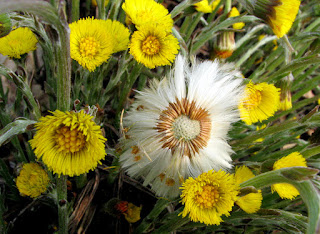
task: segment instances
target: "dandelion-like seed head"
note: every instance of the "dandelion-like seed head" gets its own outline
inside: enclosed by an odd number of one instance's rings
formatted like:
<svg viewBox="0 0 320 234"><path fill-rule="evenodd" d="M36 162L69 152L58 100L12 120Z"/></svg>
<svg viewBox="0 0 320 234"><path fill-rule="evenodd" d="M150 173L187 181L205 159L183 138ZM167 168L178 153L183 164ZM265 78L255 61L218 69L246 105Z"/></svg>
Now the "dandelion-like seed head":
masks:
<svg viewBox="0 0 320 234"><path fill-rule="evenodd" d="M222 221L221 215L230 216L229 212L231 211L240 189L238 184L236 184L232 175L222 171L215 172L211 170L209 172L203 173L196 178L188 178L183 184L181 188L182 192L181 196L182 200L181 203L185 205L184 209L181 214L184 218L187 214L192 221L198 221L210 225L219 225Z"/></svg>
<svg viewBox="0 0 320 234"><path fill-rule="evenodd" d="M307 167L307 164L305 158L298 152L294 152L276 161L273 166L273 170L277 170L283 168L298 166ZM299 195L299 191L292 185L287 183L281 183L277 184L273 184L271 187L272 192L276 191L282 199L293 199L297 196Z"/></svg>
<svg viewBox="0 0 320 234"><path fill-rule="evenodd" d="M23 54L27 53L36 49L36 45L38 41L36 37L32 31L29 28L25 27L21 27L12 31L6 36L0 38L0 53L6 56L8 56L12 58L16 58L20 59Z"/></svg>
<svg viewBox="0 0 320 234"><path fill-rule="evenodd" d="M274 115L274 113L278 110L280 101L280 89L275 87L273 84L269 84L265 83L254 84L250 81L247 85L245 91L245 97L243 97L239 106L240 114L241 117L244 122L249 125L256 122L265 120Z"/></svg>
<svg viewBox="0 0 320 234"><path fill-rule="evenodd" d="M29 196L33 198L35 198L39 196L46 191L50 180L47 173L39 164L35 163L26 163L28 164L24 164L21 170L19 175L16 180L16 184L19 191L23 196Z"/></svg>
<svg viewBox="0 0 320 234"><path fill-rule="evenodd" d="M92 119L93 117L82 112L62 112L57 110L53 112L53 116L42 117L36 125L37 132L34 137L30 142L37 158L41 158L42 160L54 173L72 176L82 174L96 167L105 156L105 149L104 142L107 140L103 137L99 126L94 123Z"/></svg>
<svg viewBox="0 0 320 234"><path fill-rule="evenodd" d="M175 197L180 193L179 186L190 176L194 177L212 169L217 170L231 168L230 160L231 148L226 141L228 131L231 123L237 121L239 117L237 110L243 91L241 74L229 64L220 64L216 62L206 61L202 63L197 63L190 67L182 56L178 56L174 69L170 74L169 79L164 78L160 81L153 79L149 87L141 91L136 95L136 100L128 114L123 120L124 127L128 130L120 141L123 153L120 157L121 164L130 176L137 177L141 176L145 178L144 185L151 185L158 196ZM206 194L216 193L214 189L208 187Z"/></svg>
<svg viewBox="0 0 320 234"><path fill-rule="evenodd" d="M168 108L162 112L159 118L159 121L156 127L159 133L163 133L161 141L165 143L161 146L164 148L168 148L174 151L174 150L178 149L182 152L182 156L184 155L190 157L194 155L199 152L199 149L205 148L210 137L211 129L211 123L208 111L204 109L196 107L195 102L190 103L187 99L183 99L180 101L178 100L174 103L170 103Z"/></svg>

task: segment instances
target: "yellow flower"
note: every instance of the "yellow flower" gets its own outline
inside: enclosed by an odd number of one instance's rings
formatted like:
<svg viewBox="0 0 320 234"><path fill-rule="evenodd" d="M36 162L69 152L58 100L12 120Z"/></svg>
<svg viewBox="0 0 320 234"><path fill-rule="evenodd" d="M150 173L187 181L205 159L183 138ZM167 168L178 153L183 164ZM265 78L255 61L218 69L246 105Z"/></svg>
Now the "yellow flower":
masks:
<svg viewBox="0 0 320 234"><path fill-rule="evenodd" d="M259 41L266 37L266 35L264 34L260 34L258 37L258 39Z"/></svg>
<svg viewBox="0 0 320 234"><path fill-rule="evenodd" d="M36 37L30 29L25 27L21 27L14 30L10 32L7 36L0 38L0 53L6 56L8 56L12 58L21 58L21 54L22 55L36 49L36 45L38 41Z"/></svg>
<svg viewBox="0 0 320 234"><path fill-rule="evenodd" d="M241 120L242 119L246 124L250 125L257 122L265 120L274 115L274 113L278 110L280 99L280 89L276 88L273 84L268 84L264 82L258 84L254 84L250 81L247 85L245 89L245 96L240 103L239 107Z"/></svg>
<svg viewBox="0 0 320 234"><path fill-rule="evenodd" d="M272 14L269 17L269 22L270 26L277 37L280 38L287 34L291 27L298 13L300 4L300 0L280 0L280 4L278 6L274 6L272 12L271 10Z"/></svg>
<svg viewBox="0 0 320 234"><path fill-rule="evenodd" d="M289 93L291 92L287 93L285 97L282 99L280 101L279 109L282 110L290 110L292 108L291 93Z"/></svg>
<svg viewBox="0 0 320 234"><path fill-rule="evenodd" d="M209 6L209 1L207 0L203 0L197 3L193 4L194 5L196 10L199 12L208 13L212 13L216 8L220 2L220 0L213 0L211 4Z"/></svg>
<svg viewBox="0 0 320 234"><path fill-rule="evenodd" d="M305 158L298 152L294 152L276 161L273 166L273 170L277 170L283 168L298 166L307 167L307 164ZM282 199L293 199L297 196L299 195L299 191L292 185L287 183L280 183L278 184L274 184L271 186L272 194L275 190L276 191Z"/></svg>
<svg viewBox="0 0 320 234"><path fill-rule="evenodd" d="M105 29L109 34L113 36L115 43L113 51L113 53L120 52L118 51L126 50L128 47L130 33L128 28L126 28L123 24L118 21L114 21L107 19L105 25Z"/></svg>
<svg viewBox="0 0 320 234"><path fill-rule="evenodd" d="M164 6L158 3L153 0L127 0L122 4L122 8L125 12L127 17L126 20L127 24L131 24L131 23L135 24L137 28L144 25L154 24L158 26L163 30L170 32L173 26L173 21L169 12Z"/></svg>
<svg viewBox="0 0 320 234"><path fill-rule="evenodd" d="M153 24L141 26L138 30L133 33L130 44L129 43L130 52L138 62L143 64L147 67L152 69L158 66L170 65L174 60L178 51L179 47L179 43L177 39L171 34L167 34L165 30Z"/></svg>
<svg viewBox="0 0 320 234"><path fill-rule="evenodd" d="M84 113L84 111L78 112L62 112L58 110L52 112L53 116L42 117L39 122L35 124L37 131L33 139L29 141L34 152L37 158L42 159L49 169L58 174L62 174L72 176L76 175L77 176L95 168L105 156L105 147L104 143L106 140L102 135L100 128L100 126L96 125L92 119L93 117Z"/></svg>
<svg viewBox="0 0 320 234"><path fill-rule="evenodd" d="M35 163L26 163L28 164L24 164L21 170L19 175L16 180L16 184L19 191L23 196L29 196L33 198L40 196L40 195L46 191L50 180L47 173L46 172L39 164Z"/></svg>
<svg viewBox="0 0 320 234"><path fill-rule="evenodd" d="M141 211L142 207L143 206L138 206L140 207L133 205L135 204L129 203L128 202L127 211L123 213L125 217L126 220L130 223L134 223L140 220L141 217L140 216Z"/></svg>
<svg viewBox="0 0 320 234"><path fill-rule="evenodd" d="M110 56L113 52L115 47L115 42L113 36L105 29L107 28L106 21L90 18L82 19L69 25L71 31L70 36L70 52L71 58L77 61L82 66L86 68L91 72L93 71L104 62L106 62Z"/></svg>
<svg viewBox="0 0 320 234"><path fill-rule="evenodd" d="M237 205L243 210L247 213L255 213L260 209L262 202L263 197L261 191L259 189L257 193L250 193L240 197L236 202Z"/></svg>
<svg viewBox="0 0 320 234"><path fill-rule="evenodd" d="M96 0L92 0L92 5L96 7L97 7L97 1ZM105 0L105 4L104 4L106 8L107 4L108 6L109 0Z"/></svg>
<svg viewBox="0 0 320 234"><path fill-rule="evenodd" d="M280 38L287 34L291 27L298 13L300 4L300 0L248 0L248 6L247 10L251 13L262 19L267 22L272 29L275 35Z"/></svg>
<svg viewBox="0 0 320 234"><path fill-rule="evenodd" d="M236 7L232 7L232 8L228 15L229 18L234 17L236 17L240 15L240 14L237 8ZM241 22L233 24L233 29L238 29L238 30L242 29L245 25L245 23L244 22Z"/></svg>
<svg viewBox="0 0 320 234"><path fill-rule="evenodd" d="M262 196L261 190L257 190L259 191L255 193L249 193L243 196L240 196L236 202L237 205L243 210L247 213L254 213L258 211L260 209L263 197ZM237 167L235 171L235 180L237 184L240 184L254 177L256 177L255 176L249 168L245 166L240 166L242 167Z"/></svg>
<svg viewBox="0 0 320 234"><path fill-rule="evenodd" d="M255 176L249 168L243 165L244 166L238 167L236 167L235 174L235 180L237 184L240 184L254 177L255 177Z"/></svg>
<svg viewBox="0 0 320 234"><path fill-rule="evenodd" d="M239 191L239 185L235 183L234 176L223 171L216 171L210 170L210 171L203 173L196 178L189 177L182 185L182 195L181 193L182 203L185 206L183 211L179 215L185 216L188 215L192 221L204 223L208 225L218 225L224 220L220 219L222 215L229 216L235 201L237 200Z"/></svg>

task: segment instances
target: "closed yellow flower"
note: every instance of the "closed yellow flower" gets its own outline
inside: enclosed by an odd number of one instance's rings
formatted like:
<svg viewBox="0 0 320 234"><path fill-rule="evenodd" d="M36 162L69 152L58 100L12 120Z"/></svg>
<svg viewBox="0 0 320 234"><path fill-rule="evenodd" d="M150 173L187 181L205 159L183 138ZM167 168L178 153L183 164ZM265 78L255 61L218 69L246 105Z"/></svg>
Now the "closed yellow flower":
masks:
<svg viewBox="0 0 320 234"><path fill-rule="evenodd" d="M239 207L247 213L254 213L256 212L260 209L262 202L263 197L262 196L261 190L259 190L255 193L253 192L247 194L243 196L239 195L239 197L236 203ZM237 184L240 184L254 177L256 177L255 176L249 168L245 166L240 166L242 167L237 167L235 171L235 180Z"/></svg>
<svg viewBox="0 0 320 234"><path fill-rule="evenodd" d="M105 28L106 32L112 36L115 42L113 52L114 53L124 50L126 50L128 47L130 33L128 28L126 28L123 24L118 21L113 21L108 19L108 20L105 21Z"/></svg>
<svg viewBox="0 0 320 234"><path fill-rule="evenodd" d="M23 54L27 53L36 49L36 45L38 41L36 37L30 29L25 27L21 27L14 30L10 32L7 36L0 38L0 53L11 58L16 58L20 59Z"/></svg>
<svg viewBox="0 0 320 234"><path fill-rule="evenodd" d="M30 196L31 198L35 198L39 196L43 193L46 192L50 180L47 173L39 164L35 163L26 163L28 164L24 164L21 170L19 175L16 180L16 184L19 191L23 196Z"/></svg>
<svg viewBox="0 0 320 234"><path fill-rule="evenodd" d="M237 8L236 7L232 7L232 8L228 15L229 18L234 17L236 17L240 15L240 14ZM244 22L241 22L233 24L233 29L238 29L238 30L242 29L245 25L245 23Z"/></svg>
<svg viewBox="0 0 320 234"><path fill-rule="evenodd" d="M122 8L125 12L127 17L126 19L126 23L129 24L133 23L138 28L143 25L147 25L152 24L156 25L160 27L167 32L171 32L173 25L173 21L169 12L164 6L158 3L153 0L124 0L126 1L122 4Z"/></svg>
<svg viewBox="0 0 320 234"><path fill-rule="evenodd" d="M283 168L298 166L307 167L307 164L305 158L298 152L294 152L276 161L273 166L273 170L277 170ZM273 184L271 187L272 192L276 191L282 199L293 199L297 196L299 195L299 191L292 185L287 183L280 183L276 184Z"/></svg>
<svg viewBox="0 0 320 234"><path fill-rule="evenodd" d="M207 0L203 0L197 3L193 4L194 5L196 10L199 12L208 13L212 13L216 8L220 2L220 0L213 0L211 4L209 6L209 1Z"/></svg>

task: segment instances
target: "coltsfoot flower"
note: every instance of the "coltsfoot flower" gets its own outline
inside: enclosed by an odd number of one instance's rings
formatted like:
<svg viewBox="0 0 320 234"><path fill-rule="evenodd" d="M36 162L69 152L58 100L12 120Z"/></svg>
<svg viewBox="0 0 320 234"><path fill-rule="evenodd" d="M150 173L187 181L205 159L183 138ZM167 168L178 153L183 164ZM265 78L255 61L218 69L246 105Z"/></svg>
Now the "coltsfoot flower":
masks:
<svg viewBox="0 0 320 234"><path fill-rule="evenodd" d="M195 179L191 177L184 182L181 188L182 192L181 196L184 209L180 214L184 217L188 215L190 217L191 221L204 223L208 225L218 225L223 221L221 217L222 215L229 216L235 201L238 199L237 195L238 195L240 187L235 181L233 175L222 171L215 172L211 169L210 171L203 173L196 178Z"/></svg>
<svg viewBox="0 0 320 234"><path fill-rule="evenodd" d="M216 8L220 2L220 0L214 0L210 2L212 2L209 6L209 1L207 0L202 0L199 2L192 5L194 5L196 10L199 12L208 13L212 13Z"/></svg>
<svg viewBox="0 0 320 234"><path fill-rule="evenodd" d="M69 25L71 31L70 34L70 54L71 58L75 60L82 66L87 69L91 72L93 71L104 62L106 62L114 51L116 43L111 33L107 31L106 21L92 18L88 18L79 20Z"/></svg>
<svg viewBox="0 0 320 234"><path fill-rule="evenodd" d="M242 78L240 72L236 71L231 64L220 64L216 61L206 61L202 63L197 63L190 68L182 56L178 56L176 61L175 68L170 74L169 79L164 78L161 82L155 79L150 83L150 88L146 88L136 95L136 100L128 114L123 121L124 127L130 128L121 142L123 153L120 157L121 166L127 171L129 175L134 177L145 176L144 186L150 184L158 196L175 197L180 193L179 188L183 181L190 176L195 177L206 171L231 168L230 160L231 148L227 142L227 134L231 124L239 119L237 108L240 99L243 94Z"/></svg>
<svg viewBox="0 0 320 234"><path fill-rule="evenodd" d="M28 164L24 164L21 170L19 175L16 180L16 184L19 191L23 196L30 196L31 198L35 198L39 196L43 193L46 192L50 180L47 173L39 164L35 163L26 163Z"/></svg>
<svg viewBox="0 0 320 234"><path fill-rule="evenodd" d="M122 5L122 9L126 12L126 23L129 24L133 23L138 28L143 25L153 24L167 32L171 32L173 25L173 21L169 12L164 6L157 2L153 0L126 0Z"/></svg>
<svg viewBox="0 0 320 234"><path fill-rule="evenodd" d="M39 122L35 124L37 131L33 139L29 141L37 158L42 160L47 167L55 173L72 176L77 176L95 168L106 155L104 142L106 141L102 134L100 127L91 119L94 117L84 113L84 111L76 112L64 112L57 110L50 115L40 118Z"/></svg>
<svg viewBox="0 0 320 234"><path fill-rule="evenodd" d="M236 200L236 204L243 210L247 213L253 213L257 212L260 208L262 203L262 199L263 199L261 190L257 190L257 192L255 192L249 193L243 196L239 195L238 199ZM246 181L254 177L256 177L255 176L249 168L245 166L241 166L236 168L234 176L235 178L236 183L240 185L241 183Z"/></svg>
<svg viewBox="0 0 320 234"><path fill-rule="evenodd" d="M273 84L268 84L264 82L258 84L254 84L250 81L247 85L245 91L245 97L241 101L239 107L241 119L247 124L250 125L257 122L265 120L274 115L274 113L278 110L280 101L280 89L275 87Z"/></svg>
<svg viewBox="0 0 320 234"><path fill-rule="evenodd" d="M236 17L240 15L240 14L237 8L236 7L232 7L232 8L228 15L228 18L232 17ZM244 22L241 22L233 24L233 29L238 29L238 30L242 29L245 25L245 23Z"/></svg>
<svg viewBox="0 0 320 234"><path fill-rule="evenodd" d="M277 170L283 168L298 166L307 167L307 164L305 158L298 152L294 152L276 161L273 166L273 170ZM276 191L282 199L294 199L295 197L299 195L299 191L292 185L287 183L279 183L277 184L273 184L271 187L272 194L275 190Z"/></svg>
<svg viewBox="0 0 320 234"><path fill-rule="evenodd" d="M275 35L279 38L283 37L284 35L288 33L291 28L294 21L298 13L300 4L300 0L240 0L240 2L244 3L244 6L247 6L247 10L251 13L260 18L264 20L272 29Z"/></svg>
<svg viewBox="0 0 320 234"><path fill-rule="evenodd" d="M169 34L160 27L158 27L154 24L150 24L141 26L138 30L133 33L130 44L129 43L130 52L138 62L143 64L147 67L152 69L158 66L170 65L174 60L180 48L178 40L170 32Z"/></svg>
<svg viewBox="0 0 320 234"><path fill-rule="evenodd" d="M20 59L23 54L27 53L36 49L36 45L38 41L36 37L32 31L29 28L25 27L21 27L12 31L6 36L0 38L0 53L11 58L15 58Z"/></svg>
<svg viewBox="0 0 320 234"><path fill-rule="evenodd" d="M123 24L118 21L115 20L113 21L109 19L105 21L105 28L104 30L112 36L115 42L113 52L114 53L124 50L126 50L128 47L130 33L128 28L126 28Z"/></svg>

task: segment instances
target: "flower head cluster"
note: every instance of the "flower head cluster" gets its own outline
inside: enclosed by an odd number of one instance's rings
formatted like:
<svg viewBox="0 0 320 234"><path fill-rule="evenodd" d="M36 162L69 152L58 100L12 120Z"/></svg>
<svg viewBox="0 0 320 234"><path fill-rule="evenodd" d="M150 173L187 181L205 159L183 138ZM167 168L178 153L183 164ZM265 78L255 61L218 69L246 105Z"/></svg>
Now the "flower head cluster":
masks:
<svg viewBox="0 0 320 234"><path fill-rule="evenodd" d="M21 27L12 31L6 36L0 38L0 53L6 56L8 56L12 58L16 58L20 59L23 54L27 53L36 49L36 45L38 41L36 37L32 31L29 28L25 27Z"/></svg>
<svg viewBox="0 0 320 234"><path fill-rule="evenodd" d="M232 122L238 121L239 116L237 110L237 106L243 93L241 74L233 68L231 64L220 64L216 62L208 61L196 64L191 69L182 56L178 56L174 69L169 76L169 80L165 79L159 82L155 78L148 88L143 89L136 97L136 101L123 121L125 127L130 128L121 142L123 153L120 157L120 162L129 175L134 177L145 176L144 186L150 184L158 196L176 197L180 194L179 187L184 180L190 176L195 176L212 169L217 170L231 168L230 160L231 148L226 141L228 131Z"/></svg>
<svg viewBox="0 0 320 234"><path fill-rule="evenodd" d="M117 21L107 20L102 20L91 18L87 18L85 19L81 19L69 25L71 31L70 36L70 52L71 58L77 61L82 66L86 68L91 72L93 71L104 62L108 60L112 53L127 49L130 34L128 29L124 25Z"/></svg>
<svg viewBox="0 0 320 234"><path fill-rule="evenodd" d="M240 189L239 185L235 181L233 175L222 171L216 171L210 170L209 172L203 173L196 178L195 179L191 177L186 180L181 187L182 191L181 197L182 199L182 203L185 207L181 214L184 217L188 215L192 221L204 223L208 225L218 225L223 221L221 217L222 215L229 216L235 202L238 198L237 196Z"/></svg>
<svg viewBox="0 0 320 234"><path fill-rule="evenodd" d="M276 88L273 84L268 84L264 82L258 84L254 84L250 81L247 85L245 91L245 97L243 97L239 106L240 114L241 117L244 122L249 125L256 122L265 120L274 115L274 113L278 110L279 106L280 98L280 89Z"/></svg>
<svg viewBox="0 0 320 234"><path fill-rule="evenodd" d="M152 0L126 0L122 7L127 16L127 21L134 24L138 30L133 33L130 44L129 43L130 52L137 61L152 69L158 66L170 65L173 62L180 47L177 38L175 38L171 32L173 25L173 21L167 9L162 5Z"/></svg>
<svg viewBox="0 0 320 234"><path fill-rule="evenodd" d="M201 1L194 4L192 4L196 7L194 8L199 12L208 13L212 13L216 8L220 2L220 0L213 0L210 5L208 0L201 0Z"/></svg>
<svg viewBox="0 0 320 234"><path fill-rule="evenodd" d="M57 110L51 115L40 118L40 121L35 125L37 130L37 131L34 137L30 142L31 145L37 158L41 159L47 166L51 170L55 173L72 176L79 175L94 169L97 165L106 155L104 143L106 140L102 135L100 128L100 126L96 125L92 119L93 117L82 112L62 112Z"/></svg>
<svg viewBox="0 0 320 234"><path fill-rule="evenodd" d="M273 166L273 170L277 170L283 168L298 166L307 167L307 164L305 159L301 154L297 152L294 152L282 158L275 162ZM300 194L299 193L299 192L293 185L285 183L280 183L276 184L273 184L271 188L272 192L276 191L282 199L293 199Z"/></svg>
<svg viewBox="0 0 320 234"><path fill-rule="evenodd" d="M25 196L29 196L33 198L39 197L42 193L46 192L50 180L47 173L39 164L35 163L26 163L28 164L24 164L21 170L19 175L16 180L16 184L18 189L21 194Z"/></svg>

